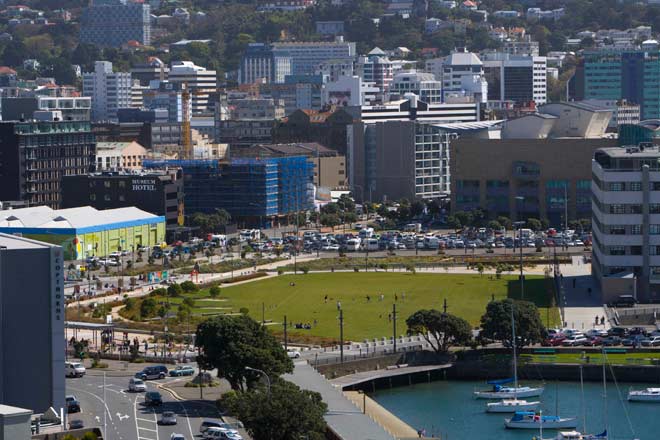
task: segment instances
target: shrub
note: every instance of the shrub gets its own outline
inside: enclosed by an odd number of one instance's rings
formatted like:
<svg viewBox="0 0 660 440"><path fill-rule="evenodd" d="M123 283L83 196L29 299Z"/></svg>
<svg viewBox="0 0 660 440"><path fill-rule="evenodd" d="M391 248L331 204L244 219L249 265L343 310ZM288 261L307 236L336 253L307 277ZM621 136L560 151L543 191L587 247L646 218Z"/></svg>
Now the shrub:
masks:
<svg viewBox="0 0 660 440"><path fill-rule="evenodd" d="M278 269L277 272L278 275L282 275L284 274L284 270L282 269Z"/></svg>
<svg viewBox="0 0 660 440"><path fill-rule="evenodd" d="M193 282L188 280L189 281L184 281L180 286L183 291L184 292L188 293L195 292L199 290L198 286Z"/></svg>
<svg viewBox="0 0 660 440"><path fill-rule="evenodd" d="M166 296L167 294L167 290L164 288L159 288L155 289L149 293L149 296Z"/></svg>
<svg viewBox="0 0 660 440"><path fill-rule="evenodd" d="M359 272L359 268L358 267L354 267L354 272Z"/></svg>
<svg viewBox="0 0 660 440"><path fill-rule="evenodd" d="M174 297L180 296L183 292L181 285L177 284L172 284L168 286L167 290L167 294Z"/></svg>
<svg viewBox="0 0 660 440"><path fill-rule="evenodd" d="M304 274L308 274L309 270L309 267L305 266L304 265L301 269L301 270L303 273Z"/></svg>
<svg viewBox="0 0 660 440"><path fill-rule="evenodd" d="M209 290L209 295L213 298L220 296L221 290L219 286L212 286Z"/></svg>
<svg viewBox="0 0 660 440"><path fill-rule="evenodd" d="M244 315L248 315L249 313L249 309L246 307L241 307L239 310L240 313Z"/></svg>

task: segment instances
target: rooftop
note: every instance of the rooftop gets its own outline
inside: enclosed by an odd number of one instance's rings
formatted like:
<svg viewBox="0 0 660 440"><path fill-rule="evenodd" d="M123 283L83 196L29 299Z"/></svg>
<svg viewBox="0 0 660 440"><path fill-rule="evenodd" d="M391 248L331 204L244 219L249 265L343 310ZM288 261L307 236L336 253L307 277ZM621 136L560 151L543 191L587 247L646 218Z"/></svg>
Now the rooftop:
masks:
<svg viewBox="0 0 660 440"><path fill-rule="evenodd" d="M0 233L0 247L10 250L25 249L31 249L48 248L54 246L49 244L12 235ZM7 413L5 410L9 411L12 409L24 411L19 408L15 408L0 404L0 416L3 415L12 414L11 412ZM22 411L17 413L23 413Z"/></svg>
<svg viewBox="0 0 660 440"><path fill-rule="evenodd" d="M598 149L596 153L602 153L612 158L626 158L649 159L660 159L660 147L655 145L649 146L651 147L637 146L610 147Z"/></svg>
<svg viewBox="0 0 660 440"><path fill-rule="evenodd" d="M160 217L134 207L100 210L87 206L56 210L44 206L0 211L0 228L34 228L67 229L83 228L109 224L142 220L158 220Z"/></svg>

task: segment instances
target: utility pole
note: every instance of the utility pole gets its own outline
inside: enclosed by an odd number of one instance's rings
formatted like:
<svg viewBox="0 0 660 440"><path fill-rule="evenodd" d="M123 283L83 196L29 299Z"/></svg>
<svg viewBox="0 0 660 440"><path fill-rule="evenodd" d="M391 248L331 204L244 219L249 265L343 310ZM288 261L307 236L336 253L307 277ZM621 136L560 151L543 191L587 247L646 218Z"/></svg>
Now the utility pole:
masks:
<svg viewBox="0 0 660 440"><path fill-rule="evenodd" d="M443 313L446 314L447 312L447 300L448 299L444 298L443 305Z"/></svg>
<svg viewBox="0 0 660 440"><path fill-rule="evenodd" d="M524 300L524 285L523 264L523 257L522 236L522 223L519 228L520 244L520 276L521 296L521 300Z"/></svg>
<svg viewBox="0 0 660 440"><path fill-rule="evenodd" d="M344 340L343 335L343 309L340 308L339 313L340 338L340 363L343 363L344 359L344 351L343 344Z"/></svg>
<svg viewBox="0 0 660 440"><path fill-rule="evenodd" d="M108 413L107 407L103 409L104 419L104 423L103 438L106 439L110 439L107 435L107 411ZM106 405L106 374L104 371L103 376L103 400L104 408Z"/></svg>
<svg viewBox="0 0 660 440"><path fill-rule="evenodd" d="M284 342L285 350L288 350L288 346L287 329L287 317L288 316L284 315L284 321L283 325L284 331Z"/></svg>
<svg viewBox="0 0 660 440"><path fill-rule="evenodd" d="M392 318L393 322L393 345L394 353L396 353L397 349L397 340L396 321L397 317L396 308L396 303L394 303L393 306Z"/></svg>
<svg viewBox="0 0 660 440"><path fill-rule="evenodd" d="M262 302L262 326L265 326L265 304L266 303Z"/></svg>

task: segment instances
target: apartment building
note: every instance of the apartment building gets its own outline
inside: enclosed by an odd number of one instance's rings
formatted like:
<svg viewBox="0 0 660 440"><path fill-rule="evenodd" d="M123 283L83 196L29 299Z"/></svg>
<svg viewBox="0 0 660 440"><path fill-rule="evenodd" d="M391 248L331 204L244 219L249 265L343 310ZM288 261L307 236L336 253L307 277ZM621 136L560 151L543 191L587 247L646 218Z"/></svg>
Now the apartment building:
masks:
<svg viewBox="0 0 660 440"><path fill-rule="evenodd" d="M144 2L121 0L93 0L90 5L84 9L81 17L80 42L86 44L92 44L104 47L119 47L130 41L135 41L148 46L151 41L151 21L149 4Z"/></svg>
<svg viewBox="0 0 660 440"><path fill-rule="evenodd" d="M91 112L91 117L93 121L118 121L117 113L118 109L131 107L132 99L132 89L131 74L126 72L113 72L113 66L111 62L105 61L95 61L95 72L83 73L83 96L90 97L92 105Z"/></svg>
<svg viewBox="0 0 660 440"><path fill-rule="evenodd" d="M172 83L186 83L190 91L191 97L193 115L205 114L212 113L212 109L210 106L209 95L217 90L216 70L208 70L204 67L198 66L190 61L173 61L168 76L168 80Z"/></svg>
<svg viewBox="0 0 660 440"><path fill-rule="evenodd" d="M287 42L273 43L272 48L273 56L278 57L288 57L291 61L291 74L296 75L314 74L315 70L322 62L332 59L347 58L356 56L356 47L354 42L345 42L342 37L337 37L335 41L331 42Z"/></svg>

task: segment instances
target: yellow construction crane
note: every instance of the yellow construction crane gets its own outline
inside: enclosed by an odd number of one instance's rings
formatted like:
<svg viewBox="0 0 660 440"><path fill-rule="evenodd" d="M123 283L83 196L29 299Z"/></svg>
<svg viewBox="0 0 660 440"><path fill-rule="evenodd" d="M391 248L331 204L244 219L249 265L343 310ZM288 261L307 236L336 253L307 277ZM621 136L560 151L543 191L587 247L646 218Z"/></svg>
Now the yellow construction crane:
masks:
<svg viewBox="0 0 660 440"><path fill-rule="evenodd" d="M182 133L183 159L193 159L191 132L191 106L190 104L191 96L187 81L183 83L182 98L182 120L183 118L182 127Z"/></svg>

